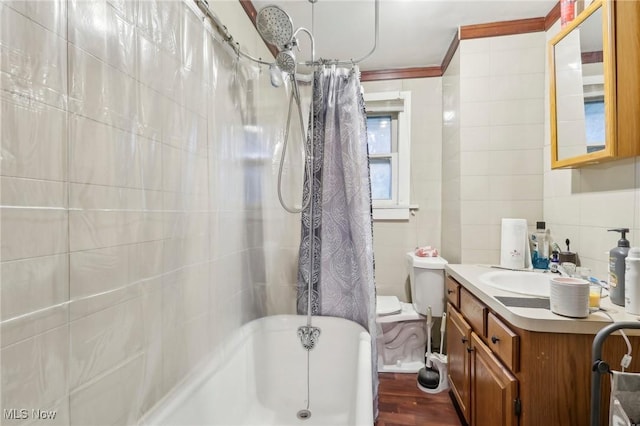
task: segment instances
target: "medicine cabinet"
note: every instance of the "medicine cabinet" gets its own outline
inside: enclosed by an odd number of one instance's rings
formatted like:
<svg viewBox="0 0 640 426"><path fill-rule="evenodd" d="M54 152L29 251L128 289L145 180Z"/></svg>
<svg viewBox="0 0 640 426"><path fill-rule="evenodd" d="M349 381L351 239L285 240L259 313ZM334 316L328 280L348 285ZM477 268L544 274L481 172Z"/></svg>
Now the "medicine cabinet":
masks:
<svg viewBox="0 0 640 426"><path fill-rule="evenodd" d="M640 1L595 0L549 42L550 84L551 168L577 167L640 154L640 30Z"/></svg>

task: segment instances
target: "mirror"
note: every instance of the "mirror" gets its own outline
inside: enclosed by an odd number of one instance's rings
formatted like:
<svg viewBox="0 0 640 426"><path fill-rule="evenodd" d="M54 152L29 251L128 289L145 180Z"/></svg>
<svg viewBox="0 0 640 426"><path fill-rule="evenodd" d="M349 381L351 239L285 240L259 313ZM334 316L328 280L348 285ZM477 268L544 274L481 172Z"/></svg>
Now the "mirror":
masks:
<svg viewBox="0 0 640 426"><path fill-rule="evenodd" d="M559 33L550 43L550 56L552 68L551 88L552 168L568 167L595 162L614 156L614 130L612 109L615 104L611 90L612 84L606 85L612 73L611 56L606 38L607 32L607 6L600 1L595 1L573 22Z"/></svg>

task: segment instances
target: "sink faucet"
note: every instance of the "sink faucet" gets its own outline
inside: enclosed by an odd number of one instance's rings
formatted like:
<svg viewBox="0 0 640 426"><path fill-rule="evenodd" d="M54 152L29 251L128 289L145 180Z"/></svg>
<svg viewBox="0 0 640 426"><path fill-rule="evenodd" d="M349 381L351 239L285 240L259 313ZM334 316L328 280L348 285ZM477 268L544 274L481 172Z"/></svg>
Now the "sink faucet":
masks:
<svg viewBox="0 0 640 426"><path fill-rule="evenodd" d="M561 275L559 276L566 277L571 277L571 276L562 265L553 263L552 265L551 263L550 271L553 273L557 273Z"/></svg>

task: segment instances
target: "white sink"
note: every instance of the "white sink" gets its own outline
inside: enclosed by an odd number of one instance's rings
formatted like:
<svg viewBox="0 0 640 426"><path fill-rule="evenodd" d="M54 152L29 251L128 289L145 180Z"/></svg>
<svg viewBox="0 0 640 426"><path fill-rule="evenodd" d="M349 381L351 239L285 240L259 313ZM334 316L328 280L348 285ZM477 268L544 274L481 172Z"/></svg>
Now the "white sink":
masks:
<svg viewBox="0 0 640 426"><path fill-rule="evenodd" d="M482 274L479 279L482 283L498 289L514 293L532 296L545 297L549 297L550 293L550 275L541 273L520 271L495 271Z"/></svg>

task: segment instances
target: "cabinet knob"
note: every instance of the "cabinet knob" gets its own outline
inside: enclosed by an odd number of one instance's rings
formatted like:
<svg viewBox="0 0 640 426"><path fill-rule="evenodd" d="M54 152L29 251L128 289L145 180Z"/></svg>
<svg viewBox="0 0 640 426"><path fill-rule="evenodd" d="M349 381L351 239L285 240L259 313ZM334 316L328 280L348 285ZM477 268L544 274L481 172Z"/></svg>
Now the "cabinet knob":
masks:
<svg viewBox="0 0 640 426"><path fill-rule="evenodd" d="M469 340L465 337L462 337L461 340L462 343L467 343L468 341Z"/></svg>
<svg viewBox="0 0 640 426"><path fill-rule="evenodd" d="M495 344L501 340L498 337L494 336L491 337L491 341L494 345Z"/></svg>
<svg viewBox="0 0 640 426"><path fill-rule="evenodd" d="M447 294L455 293L454 292L454 290L448 289L447 290Z"/></svg>
<svg viewBox="0 0 640 426"><path fill-rule="evenodd" d="M466 349L468 353L470 353L474 351L475 350L471 347L467 347Z"/></svg>

